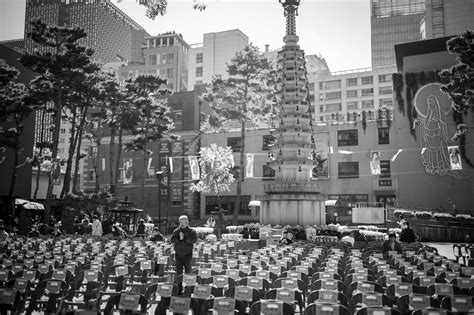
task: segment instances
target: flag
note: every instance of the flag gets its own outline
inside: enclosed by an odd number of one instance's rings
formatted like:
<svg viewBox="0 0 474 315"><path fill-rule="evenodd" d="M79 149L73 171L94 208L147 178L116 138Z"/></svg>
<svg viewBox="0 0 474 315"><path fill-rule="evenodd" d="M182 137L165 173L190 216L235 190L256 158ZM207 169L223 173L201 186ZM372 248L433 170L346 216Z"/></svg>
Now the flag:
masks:
<svg viewBox="0 0 474 315"><path fill-rule="evenodd" d="M246 156L245 177L253 177L253 169L254 155L252 154L247 154Z"/></svg>
<svg viewBox="0 0 474 315"><path fill-rule="evenodd" d="M191 174L191 179L194 180L199 180L200 178L200 170L197 158L196 156L188 156Z"/></svg>
<svg viewBox="0 0 474 315"><path fill-rule="evenodd" d="M173 158L171 157L167 158L169 159L169 167L170 173L173 173Z"/></svg>
<svg viewBox="0 0 474 315"><path fill-rule="evenodd" d="M462 163L460 155L459 147L457 146L448 146L449 157L450 161L451 170L461 170L462 168Z"/></svg>
<svg viewBox="0 0 474 315"><path fill-rule="evenodd" d="M379 156L380 156L379 152L372 152L371 155L370 163L371 173L373 175L380 175L381 173L380 161Z"/></svg>
<svg viewBox="0 0 474 315"><path fill-rule="evenodd" d="M397 153L391 158L391 162L394 162L398 156L403 150L404 149L399 149Z"/></svg>

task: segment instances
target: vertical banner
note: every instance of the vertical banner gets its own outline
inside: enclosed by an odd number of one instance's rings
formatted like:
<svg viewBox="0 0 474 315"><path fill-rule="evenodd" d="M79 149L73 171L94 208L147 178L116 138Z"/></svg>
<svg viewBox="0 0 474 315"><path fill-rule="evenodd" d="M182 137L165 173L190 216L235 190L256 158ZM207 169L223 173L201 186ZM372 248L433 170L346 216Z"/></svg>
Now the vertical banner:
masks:
<svg viewBox="0 0 474 315"><path fill-rule="evenodd" d="M173 165L173 158L171 157L169 157L169 165L170 173L173 173L174 170Z"/></svg>
<svg viewBox="0 0 474 315"><path fill-rule="evenodd" d="M124 161L123 166L123 173L124 171L123 182L124 184L128 184L132 183L133 179L133 159L131 158L124 158L123 161Z"/></svg>
<svg viewBox="0 0 474 315"><path fill-rule="evenodd" d="M314 134L314 140L316 148L313 163L314 167L312 170L311 175L312 179L329 179L329 154L335 153L334 152L333 146L329 146L330 141L329 136L329 132L318 132Z"/></svg>
<svg viewBox="0 0 474 315"><path fill-rule="evenodd" d="M190 168L191 176L192 181L193 180L199 180L200 178L200 171L198 161L196 156L188 156Z"/></svg>
<svg viewBox="0 0 474 315"><path fill-rule="evenodd" d="M105 158L102 158L102 172L105 172Z"/></svg>
<svg viewBox="0 0 474 315"><path fill-rule="evenodd" d="M247 154L246 157L245 175L245 177L250 178L248 177L253 177L253 170L254 154Z"/></svg>
<svg viewBox="0 0 474 315"><path fill-rule="evenodd" d="M370 164L371 174L374 175L379 175L381 174L380 159L380 153L378 152L371 152L370 159Z"/></svg>
<svg viewBox="0 0 474 315"><path fill-rule="evenodd" d="M462 163L460 155L459 147L457 146L448 146L448 148L450 163L451 170L461 170L462 168Z"/></svg>

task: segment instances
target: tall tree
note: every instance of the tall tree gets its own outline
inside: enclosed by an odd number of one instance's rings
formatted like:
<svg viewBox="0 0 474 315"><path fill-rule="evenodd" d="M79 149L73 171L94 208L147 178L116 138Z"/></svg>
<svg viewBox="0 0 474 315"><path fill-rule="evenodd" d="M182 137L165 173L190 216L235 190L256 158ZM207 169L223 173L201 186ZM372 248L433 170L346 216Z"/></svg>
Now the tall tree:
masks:
<svg viewBox="0 0 474 315"><path fill-rule="evenodd" d="M139 119L138 124L134 125L131 131L135 137L129 142L125 144L125 149L129 151L141 151L143 155L143 173L141 179L142 190L141 207L144 208L145 198L145 181L147 177L147 165L149 156L151 152L148 148L149 143L158 141L167 136L171 136L170 132L174 126L172 121L169 116L169 108L167 104L167 100L164 96L171 94L170 90L166 88L166 80L150 75L141 75L135 78L127 80L125 88L126 88L127 100L135 111L130 113Z"/></svg>
<svg viewBox="0 0 474 315"><path fill-rule="evenodd" d="M272 104L267 100L270 98L272 90L267 86L267 82L271 81L271 69L269 61L261 54L256 46L250 44L242 51L237 53L228 66L227 73L229 77L216 76L208 86L207 91L204 95L204 99L208 101L211 108L214 110L215 116L207 121L212 125L221 125L227 121L236 121L240 124L241 132L241 140L239 168L240 174L237 179L237 197L233 217L233 223L237 224L239 210L241 206L241 192L242 182L245 176L244 168L245 144L246 128L249 123L257 124L269 122L272 115Z"/></svg>
<svg viewBox="0 0 474 315"><path fill-rule="evenodd" d="M13 197L16 183L17 171L19 164L20 152L23 148L21 143L20 138L24 131L24 119L32 113L33 107L27 98L26 88L24 84L15 82L19 74L18 70L5 64L0 65L0 121L3 125L0 129L0 147L5 147L14 151L14 158L8 195L11 199Z"/></svg>
<svg viewBox="0 0 474 315"><path fill-rule="evenodd" d="M469 111L474 111L474 31L466 31L466 32L450 39L447 42L447 49L451 54L455 54L458 62L449 69L446 69L440 72L440 76L450 81L441 87L441 90L451 98L454 112L453 117L457 126L457 130L453 137L453 141L459 139L461 155L468 165L474 168L474 163L467 157L466 150L466 135L468 128L464 123L463 116Z"/></svg>
<svg viewBox="0 0 474 315"><path fill-rule="evenodd" d="M49 26L40 20L34 20L32 24L32 31L28 33L28 37L34 41L37 47L34 52L28 52L20 59L23 65L39 75L30 84L38 100L43 104L51 104L50 108L45 105L40 109L51 112L52 122L50 128L52 135L52 146L51 151L53 160L57 157L62 113L75 89L77 82L81 80L85 74L95 72L97 66L91 63L92 50L77 44L80 40L86 37L84 30L78 27L67 27ZM43 218L44 223L48 223L50 214L53 186L53 177L50 175L46 195L45 210Z"/></svg>
<svg viewBox="0 0 474 315"><path fill-rule="evenodd" d="M168 0L137 0L138 3L146 8L146 16L149 18L154 20L158 16L162 16L166 14L168 4ZM205 10L208 6L200 0L193 0L193 9L201 11ZM123 0L117 0L120 4Z"/></svg>

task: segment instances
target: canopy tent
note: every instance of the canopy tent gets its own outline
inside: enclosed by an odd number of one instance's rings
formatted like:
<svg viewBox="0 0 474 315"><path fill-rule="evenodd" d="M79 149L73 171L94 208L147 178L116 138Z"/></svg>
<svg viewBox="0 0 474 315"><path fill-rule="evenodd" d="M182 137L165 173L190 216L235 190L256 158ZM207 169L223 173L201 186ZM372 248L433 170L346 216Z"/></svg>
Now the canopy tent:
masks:
<svg viewBox="0 0 474 315"><path fill-rule="evenodd" d="M25 209L34 210L44 210L44 205L39 203L34 202L23 199L17 198L15 201L15 205L17 206L21 206Z"/></svg>
<svg viewBox="0 0 474 315"><path fill-rule="evenodd" d="M252 206L261 206L261 202L258 200L251 200L249 203L249 207Z"/></svg>
<svg viewBox="0 0 474 315"><path fill-rule="evenodd" d="M325 202L325 206L336 206L336 205L338 201L339 200L326 200Z"/></svg>

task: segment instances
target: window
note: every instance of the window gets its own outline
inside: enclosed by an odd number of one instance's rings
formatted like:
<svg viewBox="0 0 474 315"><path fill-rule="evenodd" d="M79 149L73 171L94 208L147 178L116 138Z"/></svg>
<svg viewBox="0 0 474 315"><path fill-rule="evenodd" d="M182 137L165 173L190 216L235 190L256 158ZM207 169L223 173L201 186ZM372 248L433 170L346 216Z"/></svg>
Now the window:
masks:
<svg viewBox="0 0 474 315"><path fill-rule="evenodd" d="M275 137L271 135L263 135L263 143L262 150L269 150L270 148L273 144L275 140Z"/></svg>
<svg viewBox="0 0 474 315"><path fill-rule="evenodd" d="M390 160L380 160L380 168L381 174L380 172L380 177L384 178L385 177L389 177L391 176L390 167Z"/></svg>
<svg viewBox="0 0 474 315"><path fill-rule="evenodd" d="M66 133L66 129L65 128L61 128L60 131L61 134L65 134Z"/></svg>
<svg viewBox="0 0 474 315"><path fill-rule="evenodd" d="M357 101L353 101L351 102L347 102L346 105L348 110L351 109L358 109L358 103Z"/></svg>
<svg viewBox="0 0 474 315"><path fill-rule="evenodd" d="M382 128L378 128L378 144L388 144L390 143L389 138L389 128L387 127L380 127Z"/></svg>
<svg viewBox="0 0 474 315"><path fill-rule="evenodd" d="M181 124L182 122L182 110L178 110L174 112L174 122L177 123Z"/></svg>
<svg viewBox="0 0 474 315"><path fill-rule="evenodd" d="M341 92L330 92L325 94L325 99L328 100L337 99L341 99Z"/></svg>
<svg viewBox="0 0 474 315"><path fill-rule="evenodd" d="M203 53L197 53L196 56L196 63L203 63Z"/></svg>
<svg viewBox="0 0 474 315"><path fill-rule="evenodd" d="M392 94L392 87L390 86L386 86L384 87L379 87L379 94L381 95Z"/></svg>
<svg viewBox="0 0 474 315"><path fill-rule="evenodd" d="M347 98L351 98L359 96L358 95L358 91L356 90L348 90L346 93Z"/></svg>
<svg viewBox="0 0 474 315"><path fill-rule="evenodd" d="M324 111L324 105L320 105L320 112L323 113Z"/></svg>
<svg viewBox="0 0 474 315"><path fill-rule="evenodd" d="M362 101L362 108L374 108L374 101L372 100L364 100L366 101Z"/></svg>
<svg viewBox="0 0 474 315"><path fill-rule="evenodd" d="M378 77L378 81L381 83L391 82L392 80L392 75L390 74L385 74L383 75L379 75Z"/></svg>
<svg viewBox="0 0 474 315"><path fill-rule="evenodd" d="M356 129L352 130L342 130L338 131L338 146L357 146L358 144L358 131L359 130Z"/></svg>
<svg viewBox="0 0 474 315"><path fill-rule="evenodd" d="M342 104L340 103L334 103L330 104L326 104L326 110L329 111L338 111L342 110Z"/></svg>
<svg viewBox="0 0 474 315"><path fill-rule="evenodd" d="M230 137L228 138L227 139L227 146L231 148L233 152L240 152L241 148L241 138L239 137Z"/></svg>
<svg viewBox="0 0 474 315"><path fill-rule="evenodd" d="M363 77L361 78L362 82L362 85L373 84L373 77L371 76L365 76L367 77Z"/></svg>
<svg viewBox="0 0 474 315"><path fill-rule="evenodd" d="M361 92L361 96L373 96L374 92L373 93L373 88L368 88L370 89L362 89Z"/></svg>
<svg viewBox="0 0 474 315"><path fill-rule="evenodd" d="M174 69L172 68L167 68L166 70L166 74L167 78L171 80L172 79L174 79Z"/></svg>
<svg viewBox="0 0 474 315"><path fill-rule="evenodd" d="M382 107L389 107L393 106L393 101L390 97L389 99L380 99L379 102L379 106Z"/></svg>
<svg viewBox="0 0 474 315"><path fill-rule="evenodd" d="M170 46L174 46L174 38L172 37L170 38L168 38L169 47Z"/></svg>
<svg viewBox="0 0 474 315"><path fill-rule="evenodd" d="M338 178L358 178L359 176L359 162L339 162L338 165Z"/></svg>
<svg viewBox="0 0 474 315"><path fill-rule="evenodd" d="M308 83L308 88L311 92L312 91L315 89L315 84L313 83Z"/></svg>
<svg viewBox="0 0 474 315"><path fill-rule="evenodd" d="M170 90L174 90L174 83L168 83L167 86Z"/></svg>
<svg viewBox="0 0 474 315"><path fill-rule="evenodd" d="M203 75L203 67L196 67L196 77L202 77Z"/></svg>
<svg viewBox="0 0 474 315"><path fill-rule="evenodd" d="M150 65L156 65L157 63L157 55L155 54L153 54L149 56L149 59Z"/></svg>
<svg viewBox="0 0 474 315"><path fill-rule="evenodd" d="M323 82L319 82L319 88L320 90L323 89Z"/></svg>
<svg viewBox="0 0 474 315"><path fill-rule="evenodd" d="M274 179L275 175L275 170L273 170L270 166L266 165L263 165L263 178L266 179Z"/></svg>
<svg viewBox="0 0 474 315"><path fill-rule="evenodd" d="M95 173L93 169L89 169L88 172L88 181L94 181L95 177Z"/></svg>
<svg viewBox="0 0 474 315"><path fill-rule="evenodd" d="M331 81L328 81L324 83L325 90L326 89L336 89L341 88L341 80L335 80Z"/></svg>
<svg viewBox="0 0 474 315"><path fill-rule="evenodd" d="M356 86L357 84L357 78L351 78L347 79L346 84L347 82L347 86Z"/></svg>

